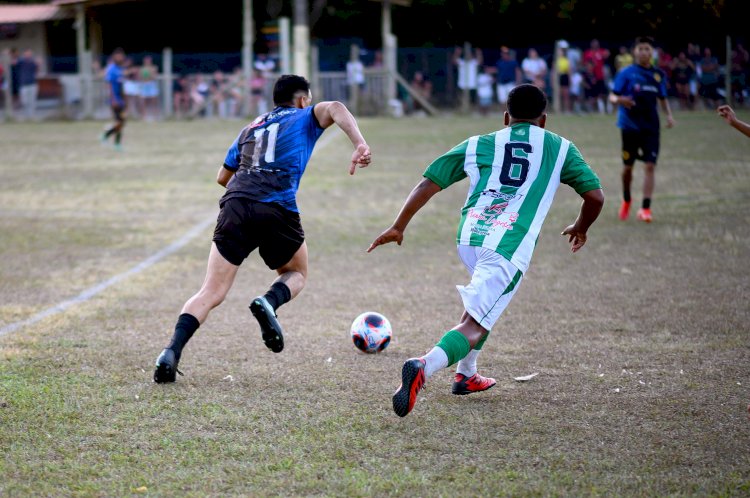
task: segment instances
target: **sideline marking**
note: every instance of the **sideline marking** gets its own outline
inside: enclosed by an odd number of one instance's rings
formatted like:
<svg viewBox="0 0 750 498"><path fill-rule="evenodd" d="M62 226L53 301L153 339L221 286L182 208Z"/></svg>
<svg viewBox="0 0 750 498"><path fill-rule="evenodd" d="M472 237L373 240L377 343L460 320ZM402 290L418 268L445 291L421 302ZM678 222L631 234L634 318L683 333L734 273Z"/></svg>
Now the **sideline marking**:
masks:
<svg viewBox="0 0 750 498"><path fill-rule="evenodd" d="M63 312L77 304L85 302L109 287L133 275L139 273L182 248L211 224L215 222L217 214L215 213L194 226L184 235L166 247L155 253L131 268L83 291L77 296L37 313L26 319L12 323L0 328L0 337L11 333L21 328L38 322L46 318ZM319 141L316 147L321 148L326 146L341 133L340 129L334 127L333 133L329 133Z"/></svg>
<svg viewBox="0 0 750 498"><path fill-rule="evenodd" d="M13 332L25 326L36 323L46 318L63 312L74 305L87 301L107 288L123 280L144 270L183 247L198 235L206 228L215 221L215 214L193 226L186 234L166 247L155 253L131 268L83 291L77 297L61 302L54 306L46 309L26 319L5 326L0 329L0 337Z"/></svg>

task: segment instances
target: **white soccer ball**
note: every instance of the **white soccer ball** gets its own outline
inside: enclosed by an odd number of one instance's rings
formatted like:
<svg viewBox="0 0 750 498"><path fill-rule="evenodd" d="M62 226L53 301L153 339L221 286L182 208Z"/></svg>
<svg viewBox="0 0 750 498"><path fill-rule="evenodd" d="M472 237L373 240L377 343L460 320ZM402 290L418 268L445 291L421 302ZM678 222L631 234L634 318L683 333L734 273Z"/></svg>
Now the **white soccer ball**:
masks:
<svg viewBox="0 0 750 498"><path fill-rule="evenodd" d="M390 342L392 337L392 330L391 325L387 318L379 313L370 311L360 314L353 322L350 329L351 337L354 344L358 349L366 353L377 353L384 350Z"/></svg>

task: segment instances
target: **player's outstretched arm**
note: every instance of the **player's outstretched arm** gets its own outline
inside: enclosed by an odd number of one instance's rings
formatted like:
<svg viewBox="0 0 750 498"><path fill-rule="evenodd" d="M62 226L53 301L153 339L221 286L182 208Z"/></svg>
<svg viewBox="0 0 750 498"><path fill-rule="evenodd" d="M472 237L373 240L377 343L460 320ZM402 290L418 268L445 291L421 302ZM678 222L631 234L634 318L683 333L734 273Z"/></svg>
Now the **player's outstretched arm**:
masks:
<svg viewBox="0 0 750 498"><path fill-rule="evenodd" d="M356 120L349 110L341 102L335 101L327 101L316 104L314 108L315 115L320 125L324 128L328 128L334 123L338 125L351 141L356 150L352 153L349 175L353 175L357 166L361 168L369 165L371 161L371 154L370 149L359 129Z"/></svg>
<svg viewBox="0 0 750 498"><path fill-rule="evenodd" d="M750 124L744 122L738 119L733 109L728 105L721 105L717 110L718 114L731 126L750 138Z"/></svg>
<svg viewBox="0 0 750 498"><path fill-rule="evenodd" d="M600 213L604 203L604 197L602 189L595 189L582 194L583 202L578 216L574 224L567 227L561 234L569 236L569 242L571 245L571 251L576 252L582 248L586 242L587 238L587 231L597 218Z"/></svg>
<svg viewBox="0 0 750 498"><path fill-rule="evenodd" d="M387 229L373 241L367 251L368 253L378 246L392 242L401 245L403 238L403 234L408 224L417 211L423 207L432 197L442 189L437 184L427 178L423 178L421 182L417 184L408 197L392 226Z"/></svg>

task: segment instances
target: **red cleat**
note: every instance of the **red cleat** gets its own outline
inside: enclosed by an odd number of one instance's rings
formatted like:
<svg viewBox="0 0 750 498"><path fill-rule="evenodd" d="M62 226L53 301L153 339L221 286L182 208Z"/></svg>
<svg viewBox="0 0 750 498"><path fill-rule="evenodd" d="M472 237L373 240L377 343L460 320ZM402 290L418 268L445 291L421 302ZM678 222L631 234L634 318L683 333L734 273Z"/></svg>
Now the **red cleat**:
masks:
<svg viewBox="0 0 750 498"><path fill-rule="evenodd" d="M628 219L629 215L630 208L631 202L623 200L621 204L618 216L621 221L624 221Z"/></svg>
<svg viewBox="0 0 750 498"><path fill-rule="evenodd" d="M413 358L406 361L402 368L402 383L393 396L393 408L395 413L401 417L405 417L413 408L416 402L418 393L424 386L426 378L424 370L425 368L425 360L418 358Z"/></svg>
<svg viewBox="0 0 750 498"><path fill-rule="evenodd" d="M458 395L463 395L485 391L496 385L496 380L492 378L487 378L475 373L471 378L457 372L452 387L452 393Z"/></svg>
<svg viewBox="0 0 750 498"><path fill-rule="evenodd" d="M652 222L652 214L650 208L640 208L637 214L637 219L644 222L648 223Z"/></svg>

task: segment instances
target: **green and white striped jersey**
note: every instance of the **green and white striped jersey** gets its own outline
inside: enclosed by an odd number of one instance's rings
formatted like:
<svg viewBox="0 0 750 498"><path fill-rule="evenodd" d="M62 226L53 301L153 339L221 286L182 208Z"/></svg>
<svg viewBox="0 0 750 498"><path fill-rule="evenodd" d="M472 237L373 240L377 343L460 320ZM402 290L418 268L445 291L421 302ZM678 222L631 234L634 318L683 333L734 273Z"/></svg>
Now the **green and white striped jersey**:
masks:
<svg viewBox="0 0 750 498"><path fill-rule="evenodd" d="M486 135L471 137L431 163L423 175L444 189L468 176L470 181L469 190L458 228L457 241L459 245L479 246L493 250L502 255L523 272L527 270L541 227L561 182L570 185L579 195L601 187L599 179L586 163L575 145L561 136L528 123L517 123L509 127Z"/></svg>

